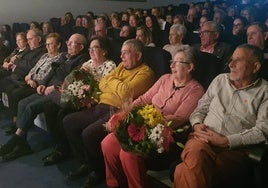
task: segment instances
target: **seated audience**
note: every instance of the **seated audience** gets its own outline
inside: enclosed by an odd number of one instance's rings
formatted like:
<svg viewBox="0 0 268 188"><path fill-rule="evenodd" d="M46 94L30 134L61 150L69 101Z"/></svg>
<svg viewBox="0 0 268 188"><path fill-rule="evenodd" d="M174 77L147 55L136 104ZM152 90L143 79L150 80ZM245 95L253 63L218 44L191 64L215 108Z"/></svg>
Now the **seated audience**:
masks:
<svg viewBox="0 0 268 188"><path fill-rule="evenodd" d="M52 64L60 59L62 54L59 52L61 45L61 39L58 33L50 33L46 38L46 45L47 53L46 53L40 57L40 58L35 65L24 78L24 84L22 83L20 87L17 87L17 85L12 85L8 86L5 92L6 92L8 99L9 108L12 116L13 116L13 125L5 132L9 134L10 134L15 132L17 128L16 127L16 120L17 114L18 104L20 100L35 93L36 93L36 89L42 81L49 73L52 69Z"/></svg>
<svg viewBox="0 0 268 188"><path fill-rule="evenodd" d="M43 35L41 31L37 29L30 29L27 33L27 41L30 49L31 50L22 57L24 58L15 59L12 65L12 74L0 80L0 92L4 92L9 85L14 84L20 87L22 85L25 83L24 80L25 76L27 75L31 68L33 68L42 55L46 52L46 50L43 45L42 41L42 37Z"/></svg>
<svg viewBox="0 0 268 188"><path fill-rule="evenodd" d="M150 47L155 47L155 44L153 42L152 34L150 30L150 29L145 26L141 26L137 28L136 31L136 39L141 41L145 46Z"/></svg>
<svg viewBox="0 0 268 188"><path fill-rule="evenodd" d="M259 144L264 143L267 139L268 133L267 129L268 117L267 113L268 101L268 82L258 77L257 74L263 62L263 54L260 49L251 45L245 44L237 47L233 54L229 65L230 69L230 73L221 74L213 80L205 94L200 100L197 107L190 117L190 121L194 131L190 135L181 156L183 162L177 165L174 176L174 187L194 188L199 187L255 187L248 182L252 179L252 164L249 159L248 152Z"/></svg>
<svg viewBox="0 0 268 188"><path fill-rule="evenodd" d="M25 54L29 52L29 48L27 42L26 34L22 32L16 34L16 41L17 47L9 56L4 59L2 67L0 70L0 79L1 79L6 76L10 75L12 71L12 67L14 66L14 61L17 59L23 58L25 55Z"/></svg>
<svg viewBox="0 0 268 188"><path fill-rule="evenodd" d="M187 30L185 26L180 24L175 24L171 26L169 34L169 44L167 44L162 48L165 50L169 52L170 53L173 58L179 48L181 47L183 38L186 36Z"/></svg>
<svg viewBox="0 0 268 188"><path fill-rule="evenodd" d="M189 119L189 117L197 105L198 101L204 93L204 89L197 81L192 78L192 73L195 68L195 64L198 63L197 54L198 54L197 50L192 47L185 45L177 49L177 52L173 58L170 66L173 73L169 74L163 75L148 91L133 102L132 106L135 106L147 104L153 104L163 115L166 121L172 121L171 127L175 130L184 125ZM154 159L155 156L149 157L137 155L123 150L113 132L103 139L101 144L106 167L106 182L109 187L127 187L131 188L142 187L150 187L148 184L147 173L146 175L147 167L146 160L150 161ZM180 151L178 147L176 152L172 152L167 156L165 160L174 161L175 156L179 155Z"/></svg>
<svg viewBox="0 0 268 188"><path fill-rule="evenodd" d="M63 129L62 120L67 114L72 112L77 111L71 104L67 104L63 106L60 103L60 101L52 101L44 105L44 110L46 119L46 123L48 128L52 134L52 135L56 141L56 146L54 151L46 156L43 160L44 165L51 165L61 161L65 159L69 156L69 151L70 151L67 138ZM110 54L109 45L109 41L104 38L96 37L91 40L89 48L89 54L91 59L86 62L82 64L81 68L91 73L96 79L100 81L103 77L109 74L111 70L112 70L117 66L113 61L109 60L109 52Z"/></svg>
<svg viewBox="0 0 268 188"><path fill-rule="evenodd" d="M61 85L64 79L71 71L73 69L84 62L88 59L88 54L85 53L86 40L84 36L80 34L73 34L67 42L68 52L61 61L55 63L53 67L55 71L51 71L49 75L42 81L37 88L37 93L25 98L20 101L18 105L18 109L16 125L17 129L15 133L0 149L0 155L3 161L13 160L21 156L26 155L32 152L31 148L27 140L27 133L33 124L34 120L38 114L44 111L44 104L52 99L51 97Z"/></svg>
<svg viewBox="0 0 268 188"><path fill-rule="evenodd" d="M220 33L221 30L219 25L216 22L212 21L206 21L201 28L200 33L201 42L200 44L196 44L195 47L201 51L204 52L210 53L216 56L220 60L221 64L221 72L223 72L227 71L226 63L227 64L232 52L232 50L231 45L219 41Z"/></svg>
<svg viewBox="0 0 268 188"><path fill-rule="evenodd" d="M121 53L122 63L119 64L118 67L100 81L99 86L101 91L100 100L97 105L86 108L81 111L69 114L63 119L63 123L66 134L71 147L74 154L81 164L79 168L69 174L68 178L71 179L89 174L84 187L91 187L95 184L100 182L104 177L104 163L102 155L100 143L107 133L103 124L109 120L111 109L117 109L121 107L124 99L129 98L131 93L133 94L133 98L135 99L149 89L152 85L154 81L154 72L146 65L145 65L142 59L142 53L144 46L141 42L135 39L131 39L124 42L122 48Z"/></svg>
<svg viewBox="0 0 268 188"><path fill-rule="evenodd" d="M244 17L238 17L234 19L233 24L232 33L231 35L227 37L226 41L234 47L236 47L241 44L247 43L246 27L248 26L247 21Z"/></svg>

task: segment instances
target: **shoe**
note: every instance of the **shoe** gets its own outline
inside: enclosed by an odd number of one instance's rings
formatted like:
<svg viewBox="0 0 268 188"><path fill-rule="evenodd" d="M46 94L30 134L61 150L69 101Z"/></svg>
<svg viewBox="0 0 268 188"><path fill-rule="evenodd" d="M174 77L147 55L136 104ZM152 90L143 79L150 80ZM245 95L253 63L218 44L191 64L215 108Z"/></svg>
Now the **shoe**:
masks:
<svg viewBox="0 0 268 188"><path fill-rule="evenodd" d="M84 186L86 188L91 188L91 187L101 183L102 181L103 179L104 181L104 176L102 176L98 174L94 171L92 171L87 178L85 183Z"/></svg>
<svg viewBox="0 0 268 188"><path fill-rule="evenodd" d="M89 175L89 169L87 164L82 164L79 168L74 171L70 172L67 176L67 179L72 180L78 179L78 178L86 176L88 173Z"/></svg>
<svg viewBox="0 0 268 188"><path fill-rule="evenodd" d="M5 134L7 135L11 135L15 133L17 129L16 125L14 122L10 127L5 130Z"/></svg>
<svg viewBox="0 0 268 188"><path fill-rule="evenodd" d="M61 161L62 161L67 158L67 155L60 151L55 150L55 151L49 154L44 158L43 159L43 165L46 166L52 165L60 162Z"/></svg>
<svg viewBox="0 0 268 188"><path fill-rule="evenodd" d="M0 156L6 155L7 154L11 152L19 141L20 140L19 136L15 135L8 141L8 142L0 147Z"/></svg>
<svg viewBox="0 0 268 188"><path fill-rule="evenodd" d="M27 141L22 138L21 137L21 142L17 144L11 152L7 154L2 156L2 161L6 162L9 161L19 158L19 157L33 153L32 148L31 150L29 143L28 145Z"/></svg>

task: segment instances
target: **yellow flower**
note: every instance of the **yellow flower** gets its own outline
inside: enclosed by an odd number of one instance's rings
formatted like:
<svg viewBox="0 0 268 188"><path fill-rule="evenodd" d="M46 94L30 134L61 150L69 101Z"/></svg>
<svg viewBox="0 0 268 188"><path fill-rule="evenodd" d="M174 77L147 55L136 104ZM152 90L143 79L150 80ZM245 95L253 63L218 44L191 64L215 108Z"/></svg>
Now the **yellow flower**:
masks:
<svg viewBox="0 0 268 188"><path fill-rule="evenodd" d="M160 112L152 105L145 105L145 107L139 110L138 113L139 114L144 118L145 122L145 124L149 126L150 128L154 128L158 123L163 123L164 118L163 117L161 113L162 112Z"/></svg>

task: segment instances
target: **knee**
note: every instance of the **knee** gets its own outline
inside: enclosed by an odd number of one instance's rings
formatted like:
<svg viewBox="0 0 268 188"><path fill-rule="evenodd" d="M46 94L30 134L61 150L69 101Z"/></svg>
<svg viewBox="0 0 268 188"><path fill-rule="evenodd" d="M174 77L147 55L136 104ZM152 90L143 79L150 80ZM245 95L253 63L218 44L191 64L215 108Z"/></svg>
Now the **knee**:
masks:
<svg viewBox="0 0 268 188"><path fill-rule="evenodd" d="M104 155L111 154L115 152L115 148L116 148L120 147L116 139L116 138L113 133L108 134L103 140L102 139L101 146L103 154Z"/></svg>

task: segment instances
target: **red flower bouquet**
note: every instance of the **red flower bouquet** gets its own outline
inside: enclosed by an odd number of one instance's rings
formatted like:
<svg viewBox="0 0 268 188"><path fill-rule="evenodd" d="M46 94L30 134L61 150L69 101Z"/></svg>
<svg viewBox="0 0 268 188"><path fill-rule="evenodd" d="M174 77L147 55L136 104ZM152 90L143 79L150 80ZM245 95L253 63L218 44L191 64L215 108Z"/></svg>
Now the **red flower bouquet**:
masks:
<svg viewBox="0 0 268 188"><path fill-rule="evenodd" d="M169 150L170 144L174 142L172 135L173 131L170 127L166 125L163 117L161 113L152 105L146 105L133 108L129 113L124 112L120 112L113 115L110 119L105 125L108 131L114 132L120 144L125 151L129 151L141 155L149 155L153 152L161 153Z"/></svg>

